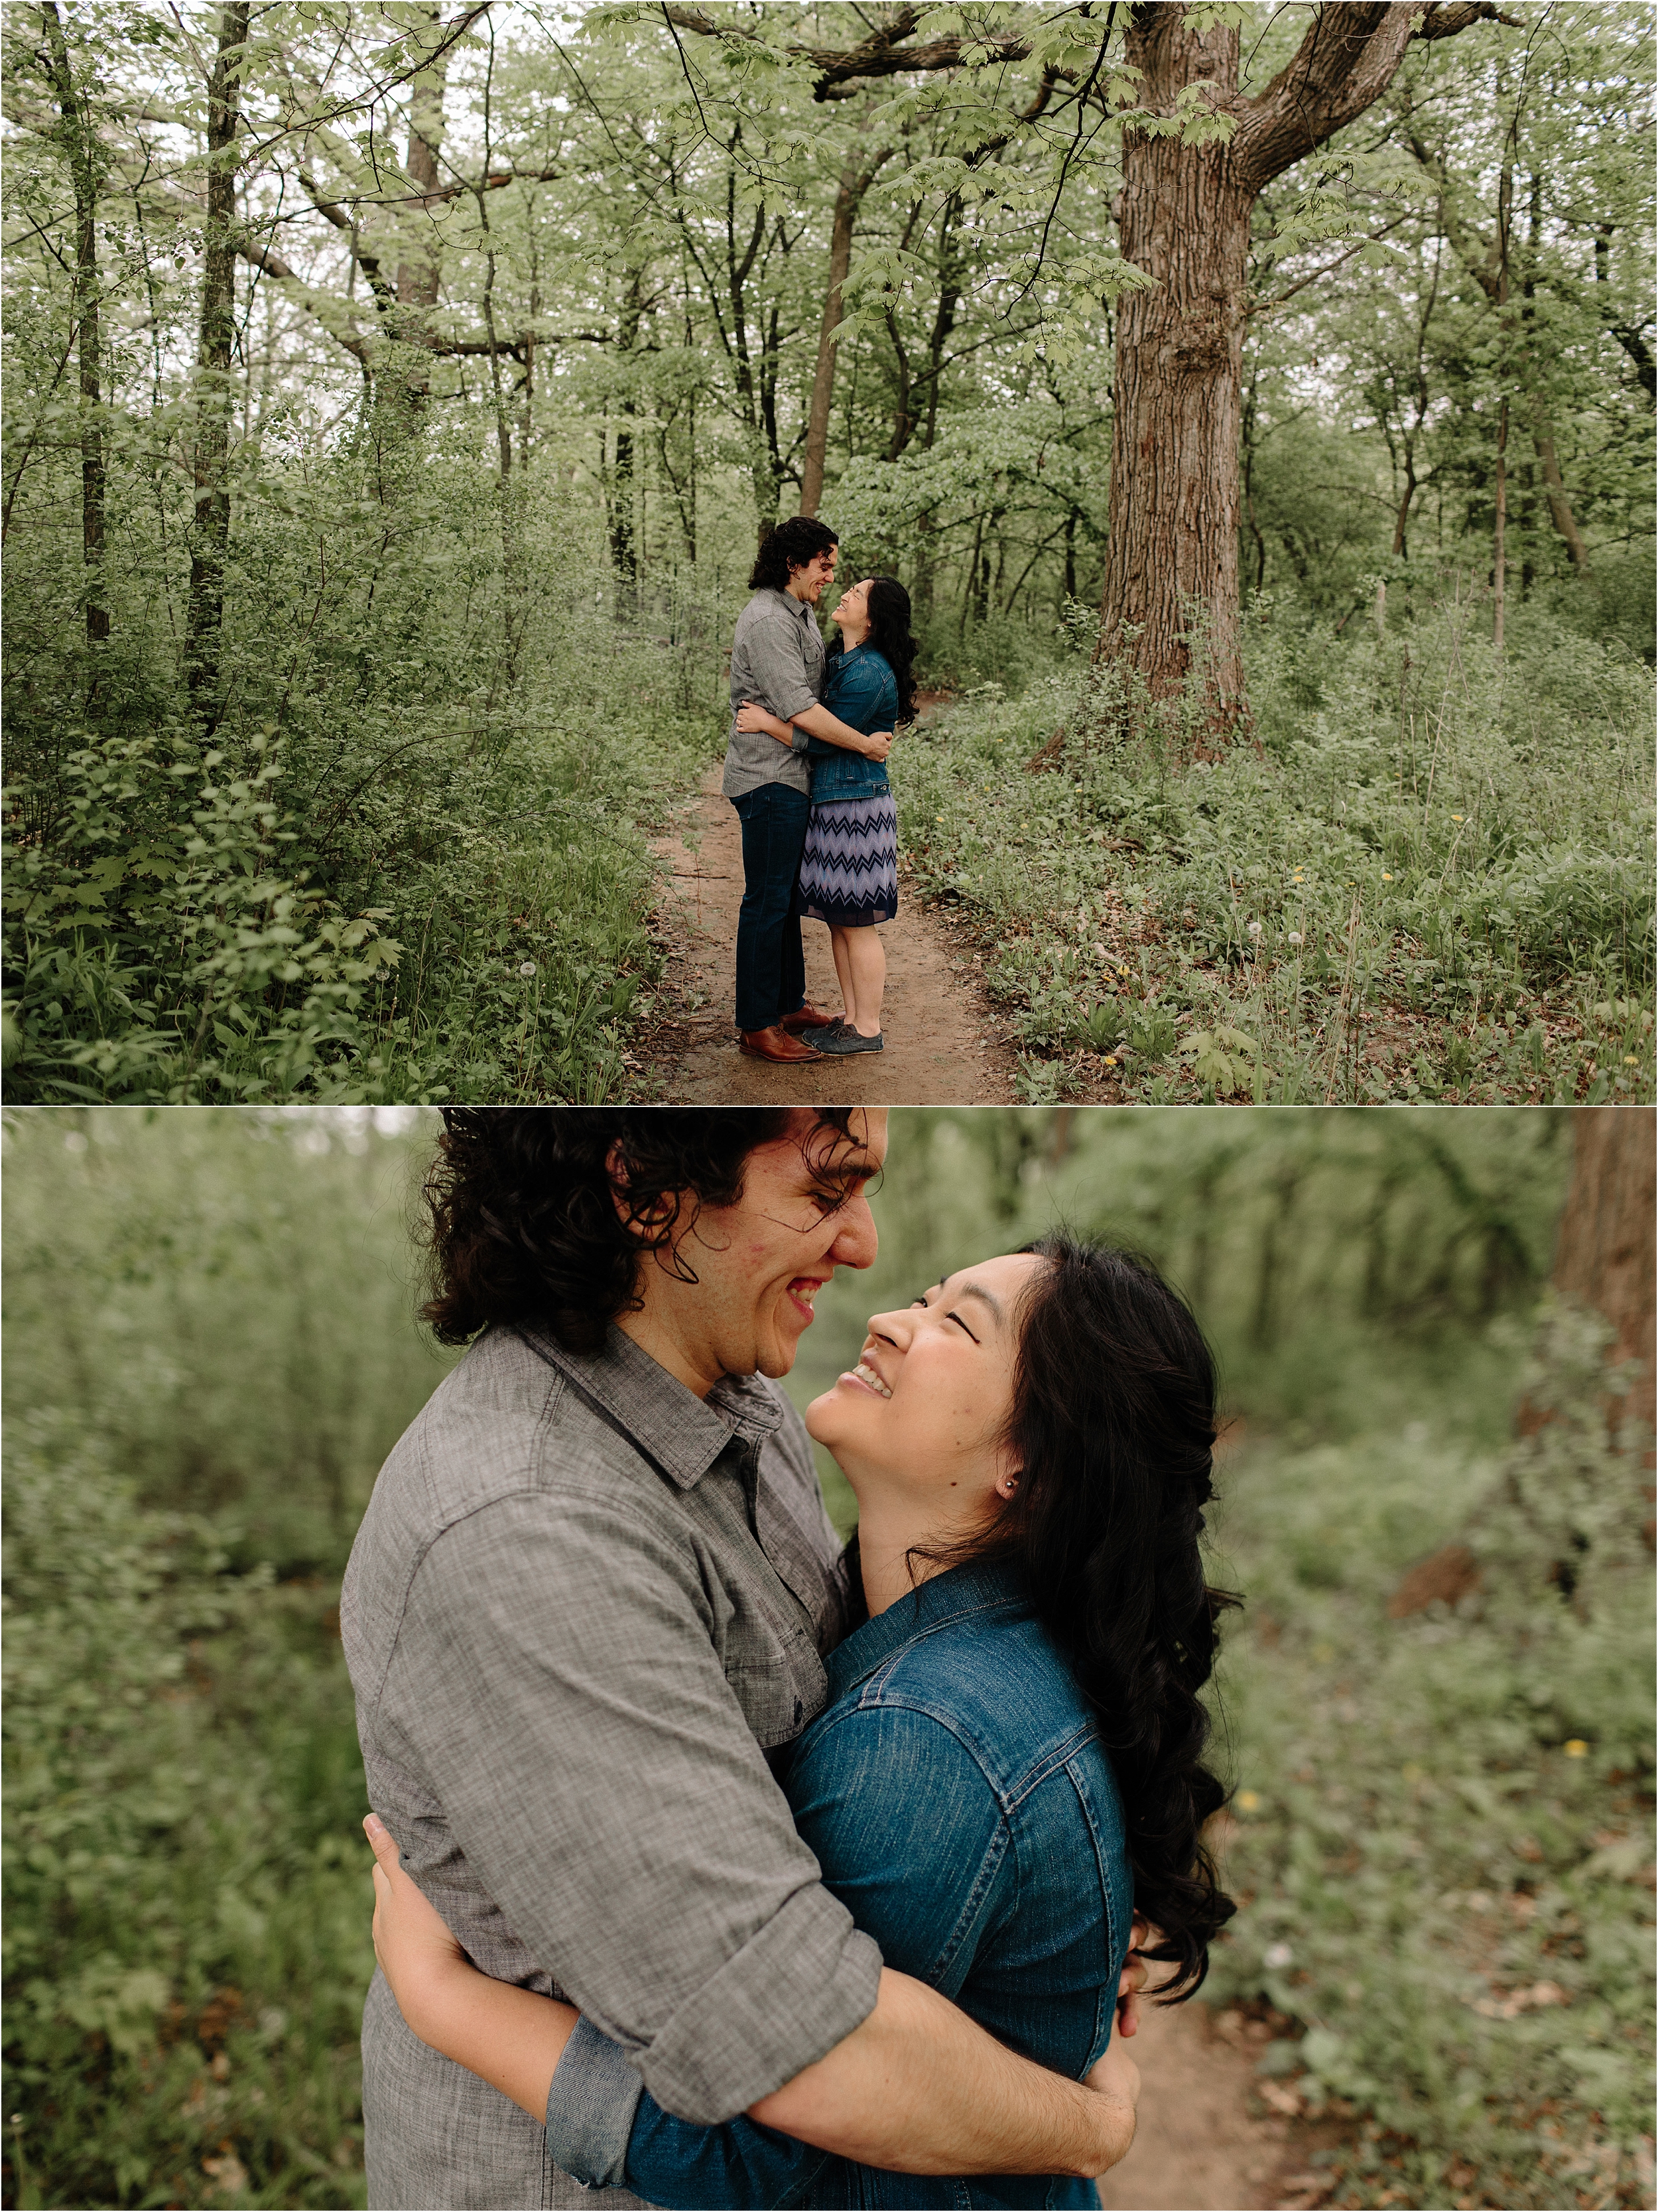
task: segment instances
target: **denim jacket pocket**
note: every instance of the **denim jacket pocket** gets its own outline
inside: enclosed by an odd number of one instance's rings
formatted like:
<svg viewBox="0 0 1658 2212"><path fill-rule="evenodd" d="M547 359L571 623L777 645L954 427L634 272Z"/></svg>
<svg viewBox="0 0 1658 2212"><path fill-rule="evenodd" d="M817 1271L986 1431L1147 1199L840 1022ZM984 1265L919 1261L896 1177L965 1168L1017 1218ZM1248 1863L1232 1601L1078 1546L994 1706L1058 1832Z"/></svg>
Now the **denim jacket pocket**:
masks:
<svg viewBox="0 0 1658 2212"><path fill-rule="evenodd" d="M822 741L814 740L810 755L812 801L816 805L884 794L890 788L886 766L849 750L824 744L822 755L816 749Z"/></svg>

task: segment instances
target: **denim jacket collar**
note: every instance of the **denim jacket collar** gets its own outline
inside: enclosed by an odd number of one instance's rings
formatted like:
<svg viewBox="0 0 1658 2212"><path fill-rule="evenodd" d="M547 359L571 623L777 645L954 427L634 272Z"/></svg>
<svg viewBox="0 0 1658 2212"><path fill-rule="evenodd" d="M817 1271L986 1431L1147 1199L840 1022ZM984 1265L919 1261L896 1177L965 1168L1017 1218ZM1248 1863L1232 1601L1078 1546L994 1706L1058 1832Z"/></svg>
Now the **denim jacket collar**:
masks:
<svg viewBox="0 0 1658 2212"><path fill-rule="evenodd" d="M928 1579L849 1635L825 1660L831 1702L842 1697L922 1636L963 1616L1023 1602L1012 1568L1003 1565L969 1563Z"/></svg>
<svg viewBox="0 0 1658 2212"><path fill-rule="evenodd" d="M700 1399L616 1326L610 1327L604 1348L593 1356L574 1352L561 1346L544 1327L519 1323L516 1332L537 1355L562 1371L651 1460L682 1489L694 1486L734 1441L753 1452L780 1425L783 1410L768 1384L757 1376L722 1377L705 1399Z"/></svg>

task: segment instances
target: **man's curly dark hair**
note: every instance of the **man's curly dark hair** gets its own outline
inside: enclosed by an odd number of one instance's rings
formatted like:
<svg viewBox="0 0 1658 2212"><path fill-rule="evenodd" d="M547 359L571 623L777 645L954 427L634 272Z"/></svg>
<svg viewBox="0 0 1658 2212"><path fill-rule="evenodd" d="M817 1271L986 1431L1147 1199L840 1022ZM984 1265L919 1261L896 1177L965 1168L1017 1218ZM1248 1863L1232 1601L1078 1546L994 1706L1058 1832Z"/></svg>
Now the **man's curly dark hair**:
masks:
<svg viewBox="0 0 1658 2212"><path fill-rule="evenodd" d="M645 1255L665 1254L683 1280L695 1280L678 1245L702 1206L737 1203L749 1154L788 1133L791 1109L446 1109L444 1133L422 1188L429 1220L429 1290L422 1314L441 1342L462 1345L491 1324L536 1319L569 1350L592 1352L602 1347L609 1325L624 1310L639 1307L638 1275ZM820 1130L829 1140L810 1152L815 1173L832 1187L861 1149L849 1133L850 1109L820 1108L802 1132L803 1152Z"/></svg>
<svg viewBox="0 0 1658 2212"><path fill-rule="evenodd" d="M792 568L805 567L817 556L838 546L838 535L817 518L796 515L772 527L763 535L750 580L751 591L768 586L786 591Z"/></svg>

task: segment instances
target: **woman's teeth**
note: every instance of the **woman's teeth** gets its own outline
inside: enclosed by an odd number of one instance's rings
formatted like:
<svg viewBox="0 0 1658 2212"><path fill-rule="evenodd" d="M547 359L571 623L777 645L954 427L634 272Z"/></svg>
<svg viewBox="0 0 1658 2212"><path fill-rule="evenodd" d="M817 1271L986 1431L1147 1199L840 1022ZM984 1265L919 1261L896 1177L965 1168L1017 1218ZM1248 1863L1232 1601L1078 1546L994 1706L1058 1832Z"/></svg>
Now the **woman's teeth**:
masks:
<svg viewBox="0 0 1658 2212"><path fill-rule="evenodd" d="M878 1375L866 1364L861 1361L853 1371L853 1377L884 1398L890 1399L892 1392Z"/></svg>

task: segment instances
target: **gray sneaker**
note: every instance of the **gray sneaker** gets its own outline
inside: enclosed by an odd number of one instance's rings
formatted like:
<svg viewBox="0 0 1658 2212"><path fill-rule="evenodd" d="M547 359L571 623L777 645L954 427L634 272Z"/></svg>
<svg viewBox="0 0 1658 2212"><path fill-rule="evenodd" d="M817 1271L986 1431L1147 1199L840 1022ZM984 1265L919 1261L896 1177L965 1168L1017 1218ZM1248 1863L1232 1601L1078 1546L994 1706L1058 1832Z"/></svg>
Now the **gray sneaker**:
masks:
<svg viewBox="0 0 1658 2212"><path fill-rule="evenodd" d="M865 1036L842 1023L837 1031L822 1030L812 1033L811 1042L824 1054L840 1055L866 1052L881 1052L884 1048L883 1033L878 1033L872 1036Z"/></svg>
<svg viewBox="0 0 1658 2212"><path fill-rule="evenodd" d="M799 1033L805 1040L821 1049L823 1040L840 1036L846 1027L843 1018L836 1017L827 1024L811 1028Z"/></svg>

